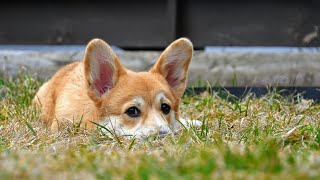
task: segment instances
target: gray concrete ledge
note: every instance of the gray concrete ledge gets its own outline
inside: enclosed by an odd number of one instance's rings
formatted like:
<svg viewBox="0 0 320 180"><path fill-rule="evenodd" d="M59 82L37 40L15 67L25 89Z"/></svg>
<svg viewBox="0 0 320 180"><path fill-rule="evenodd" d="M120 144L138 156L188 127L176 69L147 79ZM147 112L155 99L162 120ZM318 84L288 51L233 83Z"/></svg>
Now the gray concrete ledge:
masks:
<svg viewBox="0 0 320 180"><path fill-rule="evenodd" d="M277 52L269 51L252 51L248 50L240 51L222 51L196 51L192 62L190 66L188 85L197 85L201 82L213 84L220 84L224 86L264 86L268 85L289 86L320 86L320 51L281 51ZM81 60L84 52L84 46L78 46L75 48L65 48L61 47L55 48L50 47L48 48L5 48L0 46L0 73L6 76L16 76L19 71L23 70L34 74L43 79L48 79L62 66L71 62ZM151 51L124 51L120 49L116 49L116 53L127 68L137 71L147 70L151 67L160 55L161 52Z"/></svg>

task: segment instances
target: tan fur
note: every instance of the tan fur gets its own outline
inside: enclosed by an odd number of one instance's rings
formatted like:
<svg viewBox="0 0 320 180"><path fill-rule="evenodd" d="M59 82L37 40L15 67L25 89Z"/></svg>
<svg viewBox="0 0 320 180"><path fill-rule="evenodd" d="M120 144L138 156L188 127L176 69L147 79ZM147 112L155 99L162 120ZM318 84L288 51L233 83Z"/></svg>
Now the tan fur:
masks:
<svg viewBox="0 0 320 180"><path fill-rule="evenodd" d="M135 72L125 69L121 64L119 59L105 42L99 39L92 40L88 45L82 62L76 62L68 65L59 70L53 77L40 88L34 99L41 110L40 119L49 127L54 131L58 129L59 125L69 122L74 123L81 123L81 126L90 129L96 126L91 121L99 123L111 116L117 117L121 121L121 125L128 129L134 128L139 124L145 127L154 126L154 118L155 114L161 114L161 103L167 103L171 108L174 113L174 118L168 115L162 115L168 124L178 118L180 99L185 89L188 68L190 63L193 51L191 42L185 38L181 38L170 45L163 53L153 68L148 72ZM91 69L97 66L94 59L109 58L112 65L111 67L114 71L112 79L113 87L106 92L102 94L98 92L94 85L95 79L99 76ZM171 58L187 58L181 66L182 77L178 81L178 87L171 87L166 79L168 73L164 62L168 56L173 56ZM141 116L137 118L129 117L126 113L127 109L135 105L135 98L140 98L143 102L141 109ZM166 102L156 102L155 98L159 96L159 93L166 97L160 100Z"/></svg>

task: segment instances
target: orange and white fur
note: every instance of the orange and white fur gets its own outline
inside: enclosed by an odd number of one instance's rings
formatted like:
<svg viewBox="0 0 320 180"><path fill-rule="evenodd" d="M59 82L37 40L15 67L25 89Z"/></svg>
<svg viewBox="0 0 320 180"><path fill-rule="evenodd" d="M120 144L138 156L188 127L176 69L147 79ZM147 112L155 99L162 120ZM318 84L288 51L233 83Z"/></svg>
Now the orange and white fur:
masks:
<svg viewBox="0 0 320 180"><path fill-rule="evenodd" d="M60 70L47 82L40 88L36 95L35 100L40 107L41 112L40 119L49 127L54 131L58 130L60 125L69 122L80 123L83 128L91 129L96 126L93 122L105 126L111 130L115 130L118 135L129 135L146 136L157 133L162 134L166 134L179 127L178 120L185 121L179 118L179 107L180 99L184 92L186 84L188 69L193 53L193 47L191 42L185 38L180 38L169 45L161 55L153 67L147 72L134 72L123 67L119 59L107 43L100 39L94 39L88 43L85 52L83 62L75 62L64 67Z"/></svg>

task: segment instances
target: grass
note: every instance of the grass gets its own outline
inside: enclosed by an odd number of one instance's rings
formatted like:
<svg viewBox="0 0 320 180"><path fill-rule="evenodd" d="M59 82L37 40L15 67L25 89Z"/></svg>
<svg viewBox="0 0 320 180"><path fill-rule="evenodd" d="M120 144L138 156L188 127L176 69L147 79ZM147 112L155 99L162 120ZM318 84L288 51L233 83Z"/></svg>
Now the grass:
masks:
<svg viewBox="0 0 320 180"><path fill-rule="evenodd" d="M197 96L184 96L181 103L182 116L203 121L202 127L195 127L188 130L182 130L179 134L159 139L152 137L142 142L114 136L99 130L88 132L75 125L57 133L50 133L38 119L38 111L30 106L32 98L42 83L29 75L21 75L15 79L1 78L0 86L0 179L249 179L316 179L320 177L320 106L311 100L306 100L300 95L295 95L284 97L277 91L271 91L265 96L258 98L251 94L239 99L229 94L223 95L203 93Z"/></svg>

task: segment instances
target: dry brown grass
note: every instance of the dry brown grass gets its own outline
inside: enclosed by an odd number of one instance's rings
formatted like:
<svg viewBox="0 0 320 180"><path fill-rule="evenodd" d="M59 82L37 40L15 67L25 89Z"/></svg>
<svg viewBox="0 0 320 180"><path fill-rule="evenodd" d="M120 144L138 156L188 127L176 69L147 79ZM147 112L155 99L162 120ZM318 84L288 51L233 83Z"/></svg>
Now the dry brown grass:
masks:
<svg viewBox="0 0 320 180"><path fill-rule="evenodd" d="M24 75L15 80L3 79L0 83L0 93L1 97L0 114L0 179L144 179L171 179L200 178L245 179L249 178L260 179L282 179L289 178L296 179L319 178L320 166L320 106L312 101L304 99L299 95L288 97L283 97L277 92L271 92L263 97L259 98L249 95L241 99L236 99L230 95L223 98L217 94L204 94L197 96L187 96L183 98L181 106L182 116L200 120L205 123L202 127L183 130L176 135L166 137L161 139L152 137L144 141L122 138L117 139L112 135L99 130L88 132L75 125L66 126L64 130L54 134L49 132L38 119L38 111L30 106L31 99L41 83L30 76Z"/></svg>

